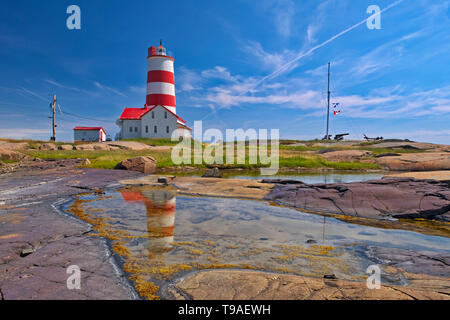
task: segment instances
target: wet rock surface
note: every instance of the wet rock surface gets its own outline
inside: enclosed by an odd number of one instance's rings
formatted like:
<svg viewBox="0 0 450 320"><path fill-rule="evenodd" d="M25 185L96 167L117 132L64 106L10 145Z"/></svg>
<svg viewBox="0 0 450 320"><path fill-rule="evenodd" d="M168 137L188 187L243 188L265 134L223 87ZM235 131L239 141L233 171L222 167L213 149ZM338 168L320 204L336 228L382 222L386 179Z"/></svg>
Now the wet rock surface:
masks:
<svg viewBox="0 0 450 320"><path fill-rule="evenodd" d="M370 246L367 251L367 255L371 258L385 265L398 268L410 273L424 273L428 275L439 276L450 276L450 253L446 253L426 251L416 251L382 247L374 246Z"/></svg>
<svg viewBox="0 0 450 320"><path fill-rule="evenodd" d="M319 184L309 185L298 181L288 180L266 179L262 182L277 184L265 198L280 204L313 211L361 217L382 219L387 218L418 218L431 219L450 222L450 188L448 183L431 180L416 180L412 178L385 178L380 180L340 184Z"/></svg>
<svg viewBox="0 0 450 320"><path fill-rule="evenodd" d="M92 230L90 226L59 211L58 205L70 199L70 197L81 192L92 190L100 190L108 185L117 183L118 179L138 177L139 173L135 172L76 168L79 160L62 160L58 161L35 161L24 164L13 172L0 175L0 289L3 299L124 299L135 298L134 292L115 264L103 239L85 236ZM81 290L68 290L66 283L69 276L66 272L69 265L78 265L81 271Z"/></svg>

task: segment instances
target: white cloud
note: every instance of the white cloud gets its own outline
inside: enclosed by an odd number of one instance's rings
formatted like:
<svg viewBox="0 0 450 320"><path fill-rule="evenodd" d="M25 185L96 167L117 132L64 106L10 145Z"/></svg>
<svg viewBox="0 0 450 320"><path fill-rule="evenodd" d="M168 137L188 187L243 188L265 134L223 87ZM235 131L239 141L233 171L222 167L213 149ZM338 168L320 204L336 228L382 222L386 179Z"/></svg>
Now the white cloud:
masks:
<svg viewBox="0 0 450 320"><path fill-rule="evenodd" d="M269 12L273 14L273 19L275 28L281 36L285 37L289 37L291 34L291 30L293 17L295 13L295 6L293 0L279 0L273 3L269 8Z"/></svg>
<svg viewBox="0 0 450 320"><path fill-rule="evenodd" d="M273 71L278 69L290 60L294 58L296 53L294 51L285 49L281 50L277 49L279 51L272 53L268 52L262 47L261 43L255 41L251 41L247 44L242 46L242 50L248 55L250 56L250 62L256 64L260 68L269 71Z"/></svg>

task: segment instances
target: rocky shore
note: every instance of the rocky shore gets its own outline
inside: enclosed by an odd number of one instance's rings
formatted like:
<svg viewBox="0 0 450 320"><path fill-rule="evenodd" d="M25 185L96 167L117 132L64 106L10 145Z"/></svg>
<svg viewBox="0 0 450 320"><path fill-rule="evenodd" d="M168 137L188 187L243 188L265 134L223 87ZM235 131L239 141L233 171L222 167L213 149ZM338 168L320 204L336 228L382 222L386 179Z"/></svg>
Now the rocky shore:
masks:
<svg viewBox="0 0 450 320"><path fill-rule="evenodd" d="M268 179L264 181L174 176L146 175L139 172L123 170L102 170L79 167L80 160L61 160L57 161L29 161L16 166L14 170L0 175L0 299L134 299L138 297L117 264L104 238L91 236L92 227L58 210L59 206L75 195L87 192L101 192L106 188L122 185L156 185L173 189L179 194L198 196L226 197L256 200L269 200L283 205L320 211L378 219L388 226L396 218L419 218L449 221L450 194L448 181L418 180L411 178L389 178L358 183L308 185L298 181ZM388 277L405 279L407 287L385 285L381 291L368 291L363 282L354 282L335 279L319 279L283 274L273 274L235 270L219 270L199 272L179 280L172 288L164 288L166 298L286 299L446 299L450 297L448 278L450 271L448 255L416 251L388 250L374 247L367 250L367 254L384 266ZM82 290L68 290L66 286L67 276L67 267L74 264L80 265L82 273Z"/></svg>

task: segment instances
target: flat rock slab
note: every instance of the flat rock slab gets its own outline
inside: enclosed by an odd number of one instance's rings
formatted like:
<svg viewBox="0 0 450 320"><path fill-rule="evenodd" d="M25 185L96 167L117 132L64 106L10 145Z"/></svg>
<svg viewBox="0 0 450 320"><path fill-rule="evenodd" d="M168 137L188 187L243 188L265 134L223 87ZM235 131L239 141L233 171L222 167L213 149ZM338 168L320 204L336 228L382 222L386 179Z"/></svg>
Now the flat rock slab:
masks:
<svg viewBox="0 0 450 320"><path fill-rule="evenodd" d="M450 170L446 170L448 171L428 171L410 172L396 173L387 175L384 177L398 177L403 178L405 177L417 179L430 179L440 181L450 181Z"/></svg>
<svg viewBox="0 0 450 320"><path fill-rule="evenodd" d="M431 152L429 153L415 153L403 154L399 156L393 156L377 158L375 161L375 163L389 170L396 171L429 171L450 170L450 152Z"/></svg>
<svg viewBox="0 0 450 320"><path fill-rule="evenodd" d="M340 150L338 151L334 151L323 153L322 152L321 156L330 161L335 161L335 162L339 161L350 162L359 161L362 159L371 155L371 152L362 150Z"/></svg>
<svg viewBox="0 0 450 320"><path fill-rule="evenodd" d="M167 294L173 298L182 300L186 298L196 300L295 300L389 300L439 299L446 300L450 299L450 295L439 291L405 287L382 285L380 289L368 289L365 282L355 282L339 280L313 278L291 275L239 270L214 270L212 271L204 271L192 274L183 279L168 290Z"/></svg>
<svg viewBox="0 0 450 320"><path fill-rule="evenodd" d="M274 185L253 180L212 178L192 177L176 177L172 176L167 179L169 186L176 188L179 194L202 196L225 197L261 200L268 194ZM162 185L157 181L162 175L150 175L138 179L126 180L121 180L120 183L127 185Z"/></svg>
<svg viewBox="0 0 450 320"><path fill-rule="evenodd" d="M427 150L431 150L445 148L449 146L443 145L429 143L415 142L400 141L396 141L398 142L381 142L373 144L367 145L366 146L366 147L371 148L379 148L406 149Z"/></svg>
<svg viewBox="0 0 450 320"><path fill-rule="evenodd" d="M433 180L417 180L410 178L384 178L386 179L340 184L318 184L310 185L297 181L267 179L262 181L277 184L265 198L279 204L313 211L369 218L423 218L450 222L450 184Z"/></svg>

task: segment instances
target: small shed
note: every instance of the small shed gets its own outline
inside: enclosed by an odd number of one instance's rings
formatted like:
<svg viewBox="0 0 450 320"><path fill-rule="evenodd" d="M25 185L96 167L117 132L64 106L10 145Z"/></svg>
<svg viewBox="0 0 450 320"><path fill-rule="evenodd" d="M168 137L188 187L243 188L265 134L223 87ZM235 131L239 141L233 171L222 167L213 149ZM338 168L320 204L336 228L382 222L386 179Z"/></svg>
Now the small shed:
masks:
<svg viewBox="0 0 450 320"><path fill-rule="evenodd" d="M74 130L74 140L75 142L79 141L96 142L101 142L106 141L106 131L101 127L76 127L72 130Z"/></svg>

